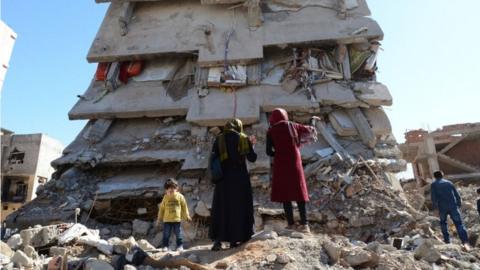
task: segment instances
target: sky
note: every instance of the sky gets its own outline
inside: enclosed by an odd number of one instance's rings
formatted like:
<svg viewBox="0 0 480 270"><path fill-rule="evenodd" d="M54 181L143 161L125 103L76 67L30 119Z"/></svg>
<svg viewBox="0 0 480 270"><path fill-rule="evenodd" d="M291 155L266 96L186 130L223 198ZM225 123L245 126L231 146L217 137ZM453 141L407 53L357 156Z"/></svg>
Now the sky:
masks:
<svg viewBox="0 0 480 270"><path fill-rule="evenodd" d="M480 88L479 84L480 70L480 55L477 49L480 43L479 27L480 23L480 0L462 0L460 5L448 0L406 0L400 1L368 0L373 18L378 21L385 34L378 62L377 80L388 86L394 101L393 106L385 108L392 124L394 134L399 142L404 142L403 133L407 130L421 128L433 130L444 125L468 122L480 122ZM86 55L106 11L107 4L95 4L94 0L71 1L59 0L40 1L36 0L1 0L1 19L14 29L18 35L1 95L1 126L19 133L46 133L67 145L72 141L84 125L85 121L69 121L67 114L77 100L77 95L85 93L97 65L87 63Z"/></svg>

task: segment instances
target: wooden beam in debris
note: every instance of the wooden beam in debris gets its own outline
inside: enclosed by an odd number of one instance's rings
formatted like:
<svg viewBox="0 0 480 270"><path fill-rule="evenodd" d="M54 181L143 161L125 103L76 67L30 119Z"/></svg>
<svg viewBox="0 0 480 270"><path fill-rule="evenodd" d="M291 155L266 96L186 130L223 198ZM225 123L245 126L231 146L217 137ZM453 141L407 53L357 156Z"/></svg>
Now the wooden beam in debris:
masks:
<svg viewBox="0 0 480 270"><path fill-rule="evenodd" d="M479 168L476 168L476 167L459 160L455 159L444 154L438 153L437 156L439 160L452 166L469 172L479 172L480 170Z"/></svg>
<svg viewBox="0 0 480 270"><path fill-rule="evenodd" d="M373 149L375 146L377 142L376 137L367 119L363 113L359 108L353 108L351 109L347 109L346 111L356 128L364 144L368 146Z"/></svg>
<svg viewBox="0 0 480 270"><path fill-rule="evenodd" d="M322 120L316 120L315 125L315 126L317 130L329 144L334 150L340 154L345 161L351 165L353 165L353 159L351 155L346 151L336 139L332 133L328 130L325 124Z"/></svg>

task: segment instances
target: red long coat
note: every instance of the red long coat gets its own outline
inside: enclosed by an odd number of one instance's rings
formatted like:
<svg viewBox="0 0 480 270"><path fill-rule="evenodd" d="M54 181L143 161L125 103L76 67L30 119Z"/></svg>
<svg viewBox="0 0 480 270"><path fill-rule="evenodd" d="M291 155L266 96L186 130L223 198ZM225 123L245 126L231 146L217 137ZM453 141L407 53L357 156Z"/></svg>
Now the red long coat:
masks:
<svg viewBox="0 0 480 270"><path fill-rule="evenodd" d="M272 113L269 120L270 127L267 133L267 155L274 156L273 167L271 201L276 202L301 201L309 201L309 199L302 163L299 147L298 138L310 132L310 127L288 121L288 116L285 110L281 109L275 109Z"/></svg>

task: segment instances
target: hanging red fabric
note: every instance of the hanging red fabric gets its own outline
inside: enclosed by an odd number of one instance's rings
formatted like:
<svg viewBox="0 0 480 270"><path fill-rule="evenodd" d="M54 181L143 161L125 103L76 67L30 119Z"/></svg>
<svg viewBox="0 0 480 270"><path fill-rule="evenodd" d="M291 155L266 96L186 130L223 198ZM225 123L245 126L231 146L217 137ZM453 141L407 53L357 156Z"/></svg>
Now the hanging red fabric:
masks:
<svg viewBox="0 0 480 270"><path fill-rule="evenodd" d="M119 80L124 83L126 84L127 83L129 78L139 75L142 72L143 66L144 61L143 61L137 60L139 61L123 62L122 63L120 69Z"/></svg>
<svg viewBox="0 0 480 270"><path fill-rule="evenodd" d="M100 62L102 63L98 63L97 68L95 75L95 80L98 81L105 81L107 77L107 76L110 66L111 63L107 62Z"/></svg>

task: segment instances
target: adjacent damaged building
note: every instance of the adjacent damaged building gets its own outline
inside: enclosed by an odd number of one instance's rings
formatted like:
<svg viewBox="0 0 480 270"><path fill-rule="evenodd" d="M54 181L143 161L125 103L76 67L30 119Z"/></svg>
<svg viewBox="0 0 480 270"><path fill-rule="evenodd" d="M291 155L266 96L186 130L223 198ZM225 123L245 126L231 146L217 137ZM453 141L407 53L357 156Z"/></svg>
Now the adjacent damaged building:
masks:
<svg viewBox="0 0 480 270"><path fill-rule="evenodd" d="M382 185L400 188L393 174L405 169L406 164L393 136L390 122L382 107L392 105L392 98L387 87L376 80L376 63L383 32L371 15L365 0L272 0L106 1L111 3L88 53L87 61L99 65L88 87L68 114L71 120L88 120L87 124L74 140L52 164L56 168L55 179L39 192L36 201L9 217L9 225L21 227L74 220L77 207L81 212L79 218L83 223L124 224L135 220L152 221L157 213L157 205L162 198L164 181L171 177L177 177L194 218L195 228L186 228L192 238L205 237L213 191L207 168L213 140L223 124L231 118L240 118L246 127L246 133L256 135L258 142L255 149L259 156L257 162L249 165L254 195L257 227L261 227L268 219L281 214L280 206L269 201L270 160L264 152L269 112L278 107L285 108L293 121L308 123L311 116L319 116L322 120L316 123L319 141L302 148L302 154L312 202L310 206L311 220L321 223L331 222L331 228L357 228L383 226L365 213L360 221L347 211L337 220L324 213L341 211L338 207L357 206L341 202L361 192L370 180ZM401 226L402 214L389 216ZM124 226L119 233L127 235L131 227ZM373 230L362 237L379 237ZM392 201L396 200L395 193L385 193ZM392 230L389 223L384 230Z"/></svg>
<svg viewBox="0 0 480 270"><path fill-rule="evenodd" d="M406 142L400 146L405 159L412 165L414 176L419 186L425 186L433 177L432 173L438 170L442 170L446 175L446 179L468 181L480 179L480 123L464 123L444 126L441 128L431 132L421 129L409 131L405 133Z"/></svg>
<svg viewBox="0 0 480 270"><path fill-rule="evenodd" d="M64 147L60 142L44 134L17 134L2 128L0 137L1 145L1 208L1 220L3 221L8 215L21 207L25 203L30 201L36 197L35 191L41 186L47 183L55 169L50 164L51 161L60 157Z"/></svg>

